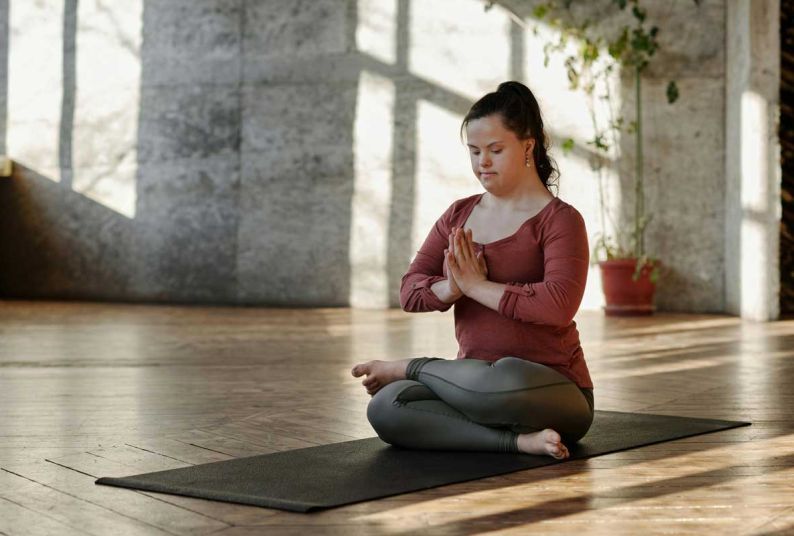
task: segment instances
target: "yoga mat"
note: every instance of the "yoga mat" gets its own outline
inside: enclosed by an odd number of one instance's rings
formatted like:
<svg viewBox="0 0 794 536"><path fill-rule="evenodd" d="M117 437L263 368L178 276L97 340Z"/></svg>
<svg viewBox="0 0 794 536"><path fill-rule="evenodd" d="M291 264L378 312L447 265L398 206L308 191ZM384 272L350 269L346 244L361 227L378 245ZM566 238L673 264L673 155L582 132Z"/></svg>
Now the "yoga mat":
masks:
<svg viewBox="0 0 794 536"><path fill-rule="evenodd" d="M94 482L99 484L302 512L306 512L389 496L595 456L681 438L734 428L752 424L747 422L596 410L593 423L586 436L577 443L567 446L571 457L560 461L546 455L468 451L413 450L394 447L376 437L228 460L119 478L103 477Z"/></svg>

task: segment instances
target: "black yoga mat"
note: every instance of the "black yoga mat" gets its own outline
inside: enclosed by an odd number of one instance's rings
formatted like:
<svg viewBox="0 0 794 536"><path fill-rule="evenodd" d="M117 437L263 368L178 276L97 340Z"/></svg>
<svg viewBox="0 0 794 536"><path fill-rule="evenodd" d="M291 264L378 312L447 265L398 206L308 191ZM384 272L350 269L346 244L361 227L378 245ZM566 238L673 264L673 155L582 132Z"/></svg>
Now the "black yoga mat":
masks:
<svg viewBox="0 0 794 536"><path fill-rule="evenodd" d="M571 457L561 461L545 455L459 451L414 450L394 447L375 437L198 465L119 478L103 477L94 482L99 484L304 512L384 497L579 459L591 457L676 439L734 428L752 424L747 422L596 410L593 424L585 437L576 444L567 445Z"/></svg>

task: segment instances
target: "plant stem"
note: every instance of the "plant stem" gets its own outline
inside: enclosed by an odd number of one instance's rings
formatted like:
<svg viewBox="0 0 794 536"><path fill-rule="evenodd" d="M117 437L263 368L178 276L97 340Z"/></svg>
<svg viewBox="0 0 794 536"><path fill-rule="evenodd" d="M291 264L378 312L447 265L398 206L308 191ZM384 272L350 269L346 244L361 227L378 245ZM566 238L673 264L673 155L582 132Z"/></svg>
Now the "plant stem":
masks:
<svg viewBox="0 0 794 536"><path fill-rule="evenodd" d="M643 168L642 141L641 116L641 94L640 71L638 66L635 71L636 105L636 129L635 133L636 145L636 178L635 207L635 256L639 259L644 253L644 229L641 233L641 218L644 211Z"/></svg>

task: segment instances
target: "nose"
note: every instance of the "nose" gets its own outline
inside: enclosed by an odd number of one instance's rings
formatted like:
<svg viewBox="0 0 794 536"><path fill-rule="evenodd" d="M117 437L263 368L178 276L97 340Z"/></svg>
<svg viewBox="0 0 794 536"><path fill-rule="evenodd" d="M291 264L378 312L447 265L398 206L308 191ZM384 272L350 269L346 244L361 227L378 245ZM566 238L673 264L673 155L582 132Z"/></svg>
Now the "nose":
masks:
<svg viewBox="0 0 794 536"><path fill-rule="evenodd" d="M490 158L483 155L484 156L481 156L479 161L481 169L482 168L489 167L490 165Z"/></svg>

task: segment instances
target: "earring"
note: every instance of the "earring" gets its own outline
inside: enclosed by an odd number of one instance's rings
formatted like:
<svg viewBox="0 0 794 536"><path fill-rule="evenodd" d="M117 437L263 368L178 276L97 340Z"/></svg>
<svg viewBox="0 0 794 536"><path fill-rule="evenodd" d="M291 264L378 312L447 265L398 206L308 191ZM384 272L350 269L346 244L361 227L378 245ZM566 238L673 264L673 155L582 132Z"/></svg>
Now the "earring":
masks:
<svg viewBox="0 0 794 536"><path fill-rule="evenodd" d="M525 167L531 167L530 159L529 155L526 155L525 163Z"/></svg>

